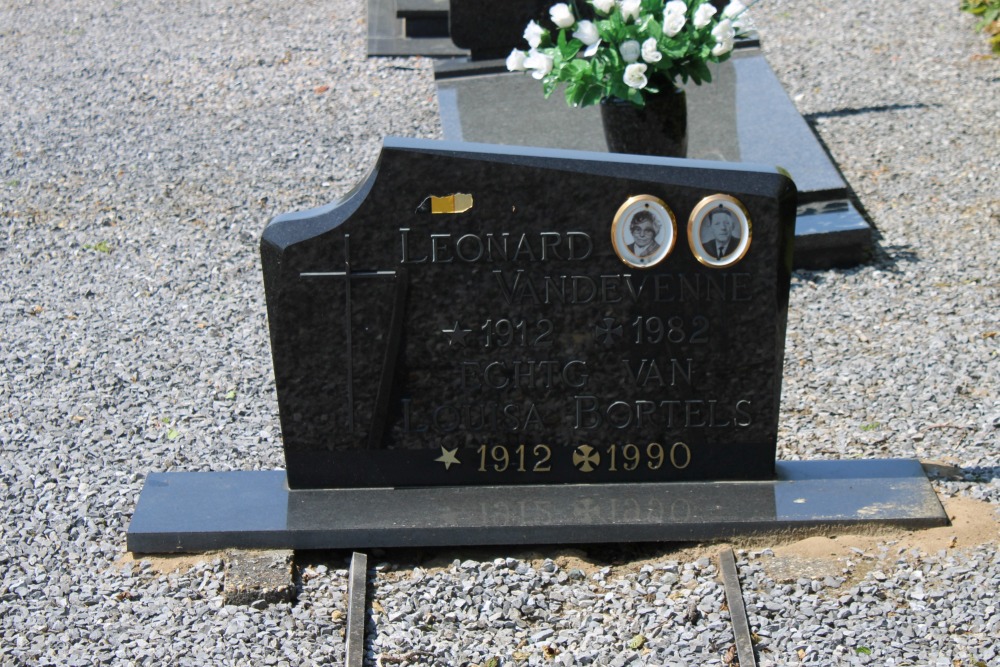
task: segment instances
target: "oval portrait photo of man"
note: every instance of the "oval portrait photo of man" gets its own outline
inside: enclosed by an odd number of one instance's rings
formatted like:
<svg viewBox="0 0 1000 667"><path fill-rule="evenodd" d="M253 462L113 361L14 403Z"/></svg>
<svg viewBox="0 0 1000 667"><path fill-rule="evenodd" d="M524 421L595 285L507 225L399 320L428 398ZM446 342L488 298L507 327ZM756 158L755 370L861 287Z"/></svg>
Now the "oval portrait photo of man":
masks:
<svg viewBox="0 0 1000 667"><path fill-rule="evenodd" d="M699 262L709 267L722 268L734 265L746 255L751 243L752 227L747 211L740 201L728 195L716 194L705 198L698 203L693 210L688 222L688 237L692 252Z"/></svg>
<svg viewBox="0 0 1000 667"><path fill-rule="evenodd" d="M676 219L669 207L660 199L651 195L638 195L629 198L619 209L612 224L611 237L613 246L617 255L626 265L637 268L648 268L656 265L669 255L673 249L676 239Z"/></svg>

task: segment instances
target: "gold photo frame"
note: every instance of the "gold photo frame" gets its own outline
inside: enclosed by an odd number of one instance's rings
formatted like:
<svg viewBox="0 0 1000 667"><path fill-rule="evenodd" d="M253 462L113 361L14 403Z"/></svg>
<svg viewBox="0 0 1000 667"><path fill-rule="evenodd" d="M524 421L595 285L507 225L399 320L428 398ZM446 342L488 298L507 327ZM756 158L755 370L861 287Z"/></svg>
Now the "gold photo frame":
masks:
<svg viewBox="0 0 1000 667"><path fill-rule="evenodd" d="M737 264L748 252L752 239L752 223L746 209L738 199L729 195L715 194L702 199L693 209L688 222L688 239L691 251L697 260L703 265L714 268L725 268Z"/></svg>
<svg viewBox="0 0 1000 667"><path fill-rule="evenodd" d="M613 248L622 262L631 267L641 269L650 268L662 262L673 250L677 237L676 216L663 200L651 195L637 195L629 198L619 208L612 223L611 238Z"/></svg>

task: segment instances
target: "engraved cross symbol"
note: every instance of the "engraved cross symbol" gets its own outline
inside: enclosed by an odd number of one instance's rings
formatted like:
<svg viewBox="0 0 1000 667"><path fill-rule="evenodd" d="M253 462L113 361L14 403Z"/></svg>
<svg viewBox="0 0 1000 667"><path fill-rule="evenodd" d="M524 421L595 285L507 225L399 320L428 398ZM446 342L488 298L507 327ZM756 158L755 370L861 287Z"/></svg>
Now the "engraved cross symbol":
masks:
<svg viewBox="0 0 1000 667"><path fill-rule="evenodd" d="M368 448L380 448L382 431L376 425L385 422L384 416L387 410L394 369L393 361L397 356L401 339L402 315L405 308L406 276L404 270L387 271L383 270L369 271L352 271L350 255L350 234L344 234L344 271L306 272L300 273L300 278L326 277L345 278L345 336L344 367L346 372L347 406L347 428L351 433L356 432L353 357L353 324L352 283L354 279L379 278L396 280L395 300L390 323L390 331L382 366L382 375L378 387L375 416L369 432Z"/></svg>
<svg viewBox="0 0 1000 667"><path fill-rule="evenodd" d="M606 317L596 326L594 335L597 340L605 345L609 345L613 344L622 337L623 328L614 318Z"/></svg>
<svg viewBox="0 0 1000 667"><path fill-rule="evenodd" d="M573 464L580 470L585 473L592 472L600 463L600 456L599 452L589 445L582 445L577 447L572 456Z"/></svg>

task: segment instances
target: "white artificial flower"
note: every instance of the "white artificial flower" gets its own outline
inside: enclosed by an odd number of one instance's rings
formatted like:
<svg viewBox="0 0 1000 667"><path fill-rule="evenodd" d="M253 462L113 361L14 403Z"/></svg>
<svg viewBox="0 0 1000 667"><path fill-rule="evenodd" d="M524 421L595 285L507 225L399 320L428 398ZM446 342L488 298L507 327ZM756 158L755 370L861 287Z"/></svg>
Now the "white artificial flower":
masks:
<svg viewBox="0 0 1000 667"><path fill-rule="evenodd" d="M742 32L748 27L746 22L750 19L745 13L748 7L738 0L734 0L723 10L722 17L731 19L735 29Z"/></svg>
<svg viewBox="0 0 1000 667"><path fill-rule="evenodd" d="M541 80L551 72L553 68L553 58L543 53L537 51L533 49L528 54L524 63L525 67L532 70L532 76L537 80Z"/></svg>
<svg viewBox="0 0 1000 667"><path fill-rule="evenodd" d="M706 1L705 3L698 7L693 18L693 23L696 28L700 29L708 25L717 11L715 7Z"/></svg>
<svg viewBox="0 0 1000 667"><path fill-rule="evenodd" d="M713 56L719 57L731 51L734 46L734 40L724 40L716 43L711 52Z"/></svg>
<svg viewBox="0 0 1000 667"><path fill-rule="evenodd" d="M600 36L595 24L587 20L582 20L578 22L576 31L572 35L584 43L587 47L583 54L584 57L591 57L596 54L601 43Z"/></svg>
<svg viewBox="0 0 1000 667"><path fill-rule="evenodd" d="M588 46L592 45L596 42L600 41L600 37L596 25L592 22L588 20L580 20L572 36L578 39Z"/></svg>
<svg viewBox="0 0 1000 667"><path fill-rule="evenodd" d="M566 3L559 3L554 5L550 9L550 17L554 24L560 28L570 28L576 21L570 8Z"/></svg>
<svg viewBox="0 0 1000 667"><path fill-rule="evenodd" d="M716 44L711 51L714 56L720 56L732 50L734 45L735 33L732 22L727 18L725 18L712 29L712 35L716 40Z"/></svg>
<svg viewBox="0 0 1000 667"><path fill-rule="evenodd" d="M635 40L627 40L620 45L619 50L622 57L627 63L633 63L639 59L641 51L641 48L639 42Z"/></svg>
<svg viewBox="0 0 1000 667"><path fill-rule="evenodd" d="M631 19L637 21L641 10L641 0L620 0L620 9L624 20Z"/></svg>
<svg viewBox="0 0 1000 667"><path fill-rule="evenodd" d="M642 89L647 85L648 81L645 72L648 66L639 62L626 67L623 77L624 82L630 87L636 89Z"/></svg>
<svg viewBox="0 0 1000 667"><path fill-rule="evenodd" d="M686 23L686 17L683 15L672 15L664 17L663 30L668 37L673 37L681 31Z"/></svg>
<svg viewBox="0 0 1000 667"><path fill-rule="evenodd" d="M685 15L687 11L687 4L682 0L671 0L665 4L664 14L674 14Z"/></svg>
<svg viewBox="0 0 1000 667"><path fill-rule="evenodd" d="M508 71L526 71L525 62L527 55L525 52L515 49L514 48L506 60L506 64Z"/></svg>
<svg viewBox="0 0 1000 667"><path fill-rule="evenodd" d="M668 37L672 37L679 33L683 28L687 20L686 16L687 6L682 0L672 0L665 5L663 20L663 31Z"/></svg>
<svg viewBox="0 0 1000 667"><path fill-rule="evenodd" d="M591 0L591 4L602 14L609 14L615 6L615 0Z"/></svg>
<svg viewBox="0 0 1000 667"><path fill-rule="evenodd" d="M523 34L524 38L532 49L536 49L540 46L542 38L546 32L538 23L533 20L532 19L527 26Z"/></svg>
<svg viewBox="0 0 1000 667"><path fill-rule="evenodd" d="M657 40L651 36L642 43L641 54L642 60L648 63L654 63L658 62L662 59L662 55L658 50Z"/></svg>
<svg viewBox="0 0 1000 667"><path fill-rule="evenodd" d="M735 18L747 10L747 6L738 0L733 0L723 9L722 16L725 18Z"/></svg>
<svg viewBox="0 0 1000 667"><path fill-rule="evenodd" d="M736 36L736 32L730 19L726 18L719 22L711 31L717 42L733 42Z"/></svg>

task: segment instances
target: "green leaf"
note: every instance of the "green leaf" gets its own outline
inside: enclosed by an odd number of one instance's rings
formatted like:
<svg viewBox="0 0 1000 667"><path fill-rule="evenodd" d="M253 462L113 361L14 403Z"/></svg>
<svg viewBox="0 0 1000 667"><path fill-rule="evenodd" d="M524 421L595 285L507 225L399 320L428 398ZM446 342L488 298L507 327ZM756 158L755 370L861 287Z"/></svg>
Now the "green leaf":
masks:
<svg viewBox="0 0 1000 667"><path fill-rule="evenodd" d="M604 87L596 83L588 86L580 101L580 106L583 107L595 105L604 97Z"/></svg>
<svg viewBox="0 0 1000 667"><path fill-rule="evenodd" d="M582 92L579 85L575 83L570 83L566 88L564 92L566 102L568 107L578 107L580 104L580 99L582 96Z"/></svg>
<svg viewBox="0 0 1000 667"><path fill-rule="evenodd" d="M236 390L234 389L227 392L225 396L226 400L233 400L236 398L237 394Z"/></svg>
<svg viewBox="0 0 1000 667"><path fill-rule="evenodd" d="M706 63L702 61L693 61L691 64L693 69L692 76L696 81L696 83L705 82L711 82L712 79L711 72Z"/></svg>
<svg viewBox="0 0 1000 667"><path fill-rule="evenodd" d="M871 655L873 650L868 647L864 646L859 646L855 648L855 653L862 655Z"/></svg>
<svg viewBox="0 0 1000 667"><path fill-rule="evenodd" d="M662 25L651 16L650 16L645 23L645 30L648 35L655 38L659 41L663 37Z"/></svg>
<svg viewBox="0 0 1000 667"><path fill-rule="evenodd" d="M641 634L637 634L631 639L627 645L629 649L636 650L642 649L645 644L646 640L645 636Z"/></svg>
<svg viewBox="0 0 1000 667"><path fill-rule="evenodd" d="M168 430L168 431L166 436L168 440L172 441L177 439L180 435L180 432L177 430L172 428Z"/></svg>
<svg viewBox="0 0 1000 667"><path fill-rule="evenodd" d="M574 59L567 64L566 68L571 75L578 79L581 79L590 73L590 66L587 62L578 59Z"/></svg>

